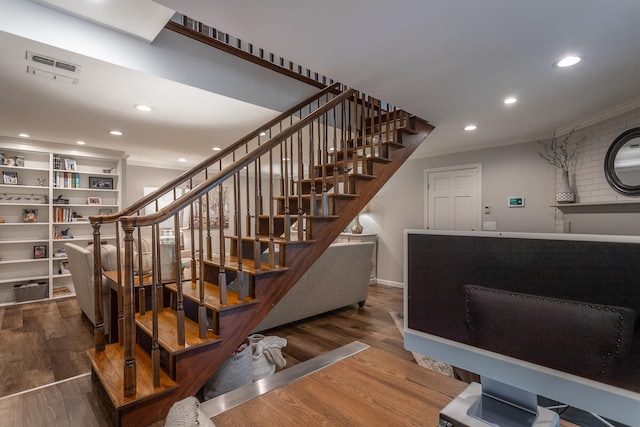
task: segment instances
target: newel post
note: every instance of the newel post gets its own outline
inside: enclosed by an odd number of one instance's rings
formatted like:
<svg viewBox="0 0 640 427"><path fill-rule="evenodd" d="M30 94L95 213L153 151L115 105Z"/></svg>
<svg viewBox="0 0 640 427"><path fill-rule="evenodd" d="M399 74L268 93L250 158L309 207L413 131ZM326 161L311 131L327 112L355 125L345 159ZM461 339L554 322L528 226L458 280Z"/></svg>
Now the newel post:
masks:
<svg viewBox="0 0 640 427"><path fill-rule="evenodd" d="M123 221L124 239L125 276L124 281L124 342L124 396L129 397L136 395L136 386L135 333L134 287L134 278L133 233L134 227L129 223Z"/></svg>
<svg viewBox="0 0 640 427"><path fill-rule="evenodd" d="M104 307L103 300L103 283L101 259L100 234L100 223L92 223L93 231L94 273L93 281L94 283L94 310L95 316L94 335L95 349L96 353L103 352L105 349L105 338L104 315L103 311Z"/></svg>

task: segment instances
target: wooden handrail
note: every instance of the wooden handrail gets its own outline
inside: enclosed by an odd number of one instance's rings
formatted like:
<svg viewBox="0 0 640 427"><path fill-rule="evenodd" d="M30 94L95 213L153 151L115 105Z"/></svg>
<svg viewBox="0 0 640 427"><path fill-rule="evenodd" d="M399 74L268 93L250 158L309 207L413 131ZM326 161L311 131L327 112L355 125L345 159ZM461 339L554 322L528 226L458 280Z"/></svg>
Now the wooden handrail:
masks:
<svg viewBox="0 0 640 427"><path fill-rule="evenodd" d="M314 95L295 105L265 124L255 129L229 146L209 157L176 178L163 185L148 195L140 199L129 206L113 214L94 216L89 216L90 222L102 224L115 222L121 217L133 214L170 191L193 178L216 162L222 159L240 147L258 136L264 129L268 129L299 111L310 104L314 100L331 93L335 93L340 90L341 84L335 83Z"/></svg>
<svg viewBox="0 0 640 427"><path fill-rule="evenodd" d="M356 91L352 89L348 89L288 128L259 146L243 157L200 184L196 188L175 200L165 207L151 214L143 216L121 216L120 221L124 227L131 227L146 226L162 222L170 218L187 206L193 203L212 189L250 164L260 157L273 149L284 140L305 127L310 123L352 96Z"/></svg>
<svg viewBox="0 0 640 427"><path fill-rule="evenodd" d="M277 65L268 60L250 53L214 38L208 36L202 33L170 20L165 26L165 28L225 52L289 77L307 84L320 88L325 88L326 84L320 82L289 69Z"/></svg>

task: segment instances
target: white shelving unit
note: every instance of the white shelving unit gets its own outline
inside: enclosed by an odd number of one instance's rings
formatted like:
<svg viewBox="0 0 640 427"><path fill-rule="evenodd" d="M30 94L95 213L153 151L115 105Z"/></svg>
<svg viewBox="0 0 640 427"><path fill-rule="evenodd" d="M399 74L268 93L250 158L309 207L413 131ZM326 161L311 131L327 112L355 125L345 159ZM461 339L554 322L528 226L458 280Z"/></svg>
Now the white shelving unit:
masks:
<svg viewBox="0 0 640 427"><path fill-rule="evenodd" d="M29 300L48 299L70 296L75 294L70 274L62 268L68 259L62 251L66 242L73 242L80 245L90 244L93 240L93 230L88 220L89 215L97 215L108 210L115 212L120 209L122 197L122 181L125 159L122 152L108 153L104 150L97 152L62 149L56 147L6 142L0 141L0 172L2 176L0 183L0 245L0 307L17 303L14 286L35 283L39 287L37 293L30 293ZM101 239L115 243L115 232L114 235L103 235ZM74 179L65 183L60 177ZM66 169L67 159L69 166L73 169Z"/></svg>

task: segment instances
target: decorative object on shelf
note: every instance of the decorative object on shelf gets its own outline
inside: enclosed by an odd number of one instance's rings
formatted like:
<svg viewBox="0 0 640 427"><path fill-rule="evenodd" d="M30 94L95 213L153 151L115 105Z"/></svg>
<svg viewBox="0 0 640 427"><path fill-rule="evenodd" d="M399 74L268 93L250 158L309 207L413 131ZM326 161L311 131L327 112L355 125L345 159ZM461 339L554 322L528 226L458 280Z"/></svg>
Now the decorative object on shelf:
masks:
<svg viewBox="0 0 640 427"><path fill-rule="evenodd" d="M36 178L38 183L38 185L43 187L46 186L46 178Z"/></svg>
<svg viewBox="0 0 640 427"><path fill-rule="evenodd" d="M69 204L69 199L64 199L62 195L60 195L54 200L54 204Z"/></svg>
<svg viewBox="0 0 640 427"><path fill-rule="evenodd" d="M354 234L362 234L363 230L363 228L359 221L359 214L357 214L355 218L355 220L351 228L351 232Z"/></svg>
<svg viewBox="0 0 640 427"><path fill-rule="evenodd" d="M7 171L3 171L3 183L6 184L17 185L18 183L18 179L17 172Z"/></svg>
<svg viewBox="0 0 640 427"><path fill-rule="evenodd" d="M113 189L113 182L114 184L113 178L107 177L89 177L89 187L93 189Z"/></svg>
<svg viewBox="0 0 640 427"><path fill-rule="evenodd" d="M112 209L104 208L99 210L99 215L108 215L112 214Z"/></svg>
<svg viewBox="0 0 640 427"><path fill-rule="evenodd" d="M31 223L38 222L38 209L23 209L23 222L27 223Z"/></svg>
<svg viewBox="0 0 640 427"><path fill-rule="evenodd" d="M67 228L67 229L60 231L60 235L61 235L63 239L72 239L73 237L72 233L70 232L70 228Z"/></svg>
<svg viewBox="0 0 640 427"><path fill-rule="evenodd" d="M101 205L102 203L101 198L92 196L88 198L88 204L91 205Z"/></svg>
<svg viewBox="0 0 640 427"><path fill-rule="evenodd" d="M70 274L69 265L68 261L62 261L60 262L59 273L62 274Z"/></svg>
<svg viewBox="0 0 640 427"><path fill-rule="evenodd" d="M70 171L77 171L77 168L76 161L71 159L65 159L65 170Z"/></svg>
<svg viewBox="0 0 640 427"><path fill-rule="evenodd" d="M15 166L20 167L24 167L24 157L22 156L14 156Z"/></svg>
<svg viewBox="0 0 640 427"><path fill-rule="evenodd" d="M0 165L4 165L5 158L5 154L4 153L0 153Z"/></svg>
<svg viewBox="0 0 640 427"><path fill-rule="evenodd" d="M86 218L74 211L72 211L71 216L71 222L89 222L89 218Z"/></svg>
<svg viewBox="0 0 640 427"><path fill-rule="evenodd" d="M113 168L109 168L107 169L103 169L103 173L107 174L112 173L110 172L114 169Z"/></svg>
<svg viewBox="0 0 640 427"><path fill-rule="evenodd" d="M35 245L34 247L33 258L36 259L42 259L47 257L47 246L45 245Z"/></svg>
<svg viewBox="0 0 640 427"><path fill-rule="evenodd" d="M24 194L8 193L2 193L0 196L0 203L23 204L40 204L47 203L47 196L45 195Z"/></svg>
<svg viewBox="0 0 640 427"><path fill-rule="evenodd" d="M575 202L575 194L570 185L569 176L569 172L575 169L577 158L577 154L581 144L585 140L585 136L578 138L572 139L576 129L573 129L560 141L557 136L555 128L551 139L547 142L536 140L542 146L542 150L538 152L539 156L555 167L562 170L559 192L556 195L556 202L561 203L571 203Z"/></svg>
<svg viewBox="0 0 640 427"><path fill-rule="evenodd" d="M67 257L66 250L64 247L56 250L53 255L54 258L63 258Z"/></svg>

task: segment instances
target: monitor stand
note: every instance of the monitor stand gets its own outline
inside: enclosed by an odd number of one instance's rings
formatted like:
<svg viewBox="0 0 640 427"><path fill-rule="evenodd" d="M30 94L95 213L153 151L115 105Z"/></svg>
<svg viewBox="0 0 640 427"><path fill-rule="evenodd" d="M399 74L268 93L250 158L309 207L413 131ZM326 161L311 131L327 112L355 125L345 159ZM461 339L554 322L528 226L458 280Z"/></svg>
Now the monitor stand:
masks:
<svg viewBox="0 0 640 427"><path fill-rule="evenodd" d="M482 377L482 384L472 383L440 412L439 427L485 427L489 426L532 427L559 427L559 416L553 411L537 406L537 395ZM508 401L503 396L509 396Z"/></svg>

